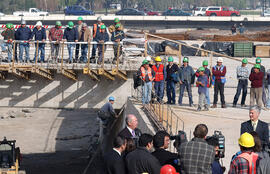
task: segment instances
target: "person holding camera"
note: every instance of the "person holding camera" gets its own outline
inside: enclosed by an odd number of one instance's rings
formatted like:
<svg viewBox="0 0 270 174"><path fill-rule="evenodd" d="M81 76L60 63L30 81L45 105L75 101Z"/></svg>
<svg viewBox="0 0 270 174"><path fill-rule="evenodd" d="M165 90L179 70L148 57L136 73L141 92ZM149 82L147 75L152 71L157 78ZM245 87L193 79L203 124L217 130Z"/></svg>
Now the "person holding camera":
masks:
<svg viewBox="0 0 270 174"><path fill-rule="evenodd" d="M214 161L215 157L215 151L213 147L213 146L208 145L205 139L208 133L208 129L206 125L204 124L198 124L195 128L194 133L193 131L194 137L191 141L183 143L180 147L179 149L181 173L190 174L196 174L194 173L203 174L207 174L212 173L212 171L211 166Z"/></svg>
<svg viewBox="0 0 270 174"><path fill-rule="evenodd" d="M158 131L155 135L153 139L153 143L155 150L152 154L154 156L159 160L161 166L168 164L172 165L179 173L180 171L180 169L178 165L178 155L175 153L170 152L165 149L168 149L170 141L170 135L165 131Z"/></svg>

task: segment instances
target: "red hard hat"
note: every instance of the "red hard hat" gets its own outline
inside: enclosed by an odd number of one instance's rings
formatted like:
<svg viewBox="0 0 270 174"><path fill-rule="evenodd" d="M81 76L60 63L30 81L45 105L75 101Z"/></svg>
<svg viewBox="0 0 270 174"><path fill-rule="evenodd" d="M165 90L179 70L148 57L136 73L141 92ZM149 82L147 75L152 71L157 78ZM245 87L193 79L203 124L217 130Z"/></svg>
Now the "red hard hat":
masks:
<svg viewBox="0 0 270 174"><path fill-rule="evenodd" d="M165 165L161 168L160 173L161 174L180 174L176 172L175 168L171 165Z"/></svg>

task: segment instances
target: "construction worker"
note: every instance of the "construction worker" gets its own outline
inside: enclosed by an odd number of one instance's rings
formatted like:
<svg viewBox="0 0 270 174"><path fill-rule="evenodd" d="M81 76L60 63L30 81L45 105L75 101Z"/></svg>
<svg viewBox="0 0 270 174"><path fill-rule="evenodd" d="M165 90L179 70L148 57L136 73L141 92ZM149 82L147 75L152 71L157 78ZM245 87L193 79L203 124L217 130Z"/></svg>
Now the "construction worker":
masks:
<svg viewBox="0 0 270 174"><path fill-rule="evenodd" d="M215 65L212 69L213 77L212 75L212 80L214 87L214 100L213 104L211 108L217 108L218 94L220 91L221 102L221 106L222 108L226 108L224 92L224 88L226 81L226 76L225 78L226 72L226 66L223 65L223 58L219 57L217 61L217 65Z"/></svg>
<svg viewBox="0 0 270 174"><path fill-rule="evenodd" d="M8 63L10 63L12 58L12 47L13 47L12 43L15 38L15 32L13 28L14 28L13 25L14 24L9 23L7 24L6 25L6 29L0 34L3 36L5 41L2 46L3 46L2 50L4 49L5 51L7 46L8 58Z"/></svg>
<svg viewBox="0 0 270 174"><path fill-rule="evenodd" d="M78 17L77 20L78 20L77 24L79 25L76 26L78 33L80 33L83 27L83 18L82 17ZM79 56L80 44L76 44L75 57L75 62L78 62L79 58L78 60Z"/></svg>
<svg viewBox="0 0 270 174"><path fill-rule="evenodd" d="M237 91L234 97L233 103L233 107L236 107L238 99L240 95L242 89L242 94L241 107L245 107L246 106L245 103L247 92L249 74L250 74L248 67L246 67L248 60L246 58L242 60L242 65L237 67L237 73L236 71L238 82Z"/></svg>
<svg viewBox="0 0 270 174"><path fill-rule="evenodd" d="M97 23L93 25L93 39L94 41L96 37L99 32L101 32L101 26L105 24L103 23L102 22L102 18L99 16L97 19ZM97 44L93 44L92 49L92 54L90 60L93 64L95 62L95 58L96 54Z"/></svg>
<svg viewBox="0 0 270 174"><path fill-rule="evenodd" d="M206 99L206 93L208 81L208 77L207 76L204 72L205 72L205 68L204 67L200 67L199 69L198 67L199 77L197 79L196 86L197 84L198 88L199 99L197 111L202 111L200 110L204 107L206 111L210 110L208 109L208 105Z"/></svg>
<svg viewBox="0 0 270 174"><path fill-rule="evenodd" d="M191 84L193 84L194 83L195 73L193 69L189 64L189 59L186 57L185 56L183 60L183 64L179 69L179 75L180 93L178 103L181 107L182 105L182 101L185 89L186 88L188 93L189 101L189 105L190 107L194 107L193 101L192 99L192 95Z"/></svg>
<svg viewBox="0 0 270 174"><path fill-rule="evenodd" d="M113 46L114 52L114 56L113 63L116 63L117 59L117 57L119 58L121 56L122 52L122 45L119 43L125 38L126 38L125 34L123 30L121 30L121 24L116 24L115 27L116 30L112 32L111 41L116 42ZM120 45L119 50L118 52L118 45Z"/></svg>
<svg viewBox="0 0 270 174"><path fill-rule="evenodd" d="M31 38L35 37L35 41L45 42L46 40L46 31L44 27L42 26L42 22L40 21L39 20L36 24L34 29L33 30ZM35 50L38 49L38 51L35 51L34 62L35 62L37 57L39 63L40 62L45 62L45 43L39 43L37 44L37 43L35 44L36 48ZM39 56L39 52L40 54L40 59Z"/></svg>
<svg viewBox="0 0 270 174"><path fill-rule="evenodd" d="M119 24L120 24L120 30L122 30L123 32L124 28L119 19L120 18L115 18L114 20L114 24L109 26L109 28L108 28L110 33L112 34L113 32L117 30L116 25Z"/></svg>
<svg viewBox="0 0 270 174"><path fill-rule="evenodd" d="M68 42L78 42L78 32L76 28L75 29L74 24L71 20L69 23L68 21L68 27L64 30L64 34L63 39ZM68 51L69 55L69 58L68 63L73 63L73 53L75 45L74 43L69 43L71 44L67 44Z"/></svg>
<svg viewBox="0 0 270 174"><path fill-rule="evenodd" d="M250 97L250 107L253 106L254 106L255 100L256 97L256 102L259 107L262 108L263 106L262 102L263 88L263 83L264 73L261 71L260 70L261 67L260 64L255 64L253 70L250 75L249 78L250 82L251 80Z"/></svg>
<svg viewBox="0 0 270 174"><path fill-rule="evenodd" d="M23 20L21 21L21 25L16 32L16 36L15 37L19 40L21 41L19 45L19 60L21 64L23 61L23 52L25 49L26 59L25 57L25 62L29 62L29 43L31 39L32 33L32 32L30 28L26 26L26 22L27 21Z"/></svg>
<svg viewBox="0 0 270 174"><path fill-rule="evenodd" d="M178 173L177 173L175 168L171 165L167 164L168 165L165 165L161 168L160 173L161 174L180 174Z"/></svg>
<svg viewBox="0 0 270 174"><path fill-rule="evenodd" d="M98 112L98 116L100 123L100 132L99 143L104 135L106 134L106 129L112 122L116 116L117 115L113 107L114 101L115 103L115 98L112 96L110 96L107 103L104 104Z"/></svg>
<svg viewBox="0 0 270 174"><path fill-rule="evenodd" d="M253 152L253 148L255 145L254 139L252 135L246 132L242 134L238 140L238 144L239 144L241 152L241 154L236 157L235 158L231 163L229 172L227 173L230 174L240 174L247 173L251 174L252 173L256 173L257 164L258 154L257 154Z"/></svg>
<svg viewBox="0 0 270 174"><path fill-rule="evenodd" d="M239 28L239 32L240 34L244 34L245 30L246 30L243 24L244 23L240 23L238 30Z"/></svg>
<svg viewBox="0 0 270 174"><path fill-rule="evenodd" d="M60 41L62 41L63 37L63 30L61 28L62 25L60 21L56 21L56 23L55 27L51 28L49 32L49 36L48 36L50 41L56 41L55 43L51 43L51 53L52 59L54 63L57 62L58 62L58 58L60 45Z"/></svg>
<svg viewBox="0 0 270 174"><path fill-rule="evenodd" d="M100 63L102 62L104 58L103 55L104 55L106 48L105 42L109 41L109 36L106 30L106 26L104 25L103 25L100 27L101 31L97 33L96 38L95 36L94 41L98 42L98 56L99 54L98 64L102 64ZM103 49L104 46L104 50ZM104 51L104 53L102 52Z"/></svg>
<svg viewBox="0 0 270 174"><path fill-rule="evenodd" d="M152 84L155 79L155 72L150 68L149 63L147 60L143 60L142 65L139 70L140 76L140 77L142 80L142 103L144 108L144 105L149 103L151 99L152 85Z"/></svg>
<svg viewBox="0 0 270 174"><path fill-rule="evenodd" d="M166 72L167 76L166 78L167 84L167 104L175 104L175 85L178 81L179 83L178 76L178 72L179 68L178 67L174 62L173 56L172 58L171 55L168 59L168 64L166 68Z"/></svg>
<svg viewBox="0 0 270 174"><path fill-rule="evenodd" d="M208 81L206 92L206 100L209 107L210 105L209 89L211 84L211 73L209 68L208 70L208 61L206 60L205 59L202 63L202 65L205 69L204 74L207 75ZM195 74L196 77L199 77L199 71L197 70Z"/></svg>
<svg viewBox="0 0 270 174"><path fill-rule="evenodd" d="M158 102L162 102L162 101L164 94L164 83L166 79L166 70L165 66L160 62L162 61L160 57L158 55L155 59L156 64L152 66L152 68L155 72L155 77L154 84L155 92L157 99Z"/></svg>
<svg viewBox="0 0 270 174"><path fill-rule="evenodd" d="M79 33L79 42L90 42L91 40L91 32L86 23L83 23L82 26L82 28ZM86 63L87 61L87 60L88 44L81 44L81 58L79 62L81 62Z"/></svg>

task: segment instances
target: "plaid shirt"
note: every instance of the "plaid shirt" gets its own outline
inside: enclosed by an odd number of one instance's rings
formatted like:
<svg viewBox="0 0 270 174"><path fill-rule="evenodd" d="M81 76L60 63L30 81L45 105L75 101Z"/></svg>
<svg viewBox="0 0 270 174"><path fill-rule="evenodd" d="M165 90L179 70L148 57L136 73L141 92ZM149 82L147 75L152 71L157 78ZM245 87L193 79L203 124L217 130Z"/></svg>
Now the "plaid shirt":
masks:
<svg viewBox="0 0 270 174"><path fill-rule="evenodd" d="M180 159L182 168L182 172L180 173L189 174L208 174L212 173L212 171L211 166L215 158L215 151L213 146L208 145L206 141L203 139L197 138L193 138L191 141L184 143L180 146Z"/></svg>
<svg viewBox="0 0 270 174"><path fill-rule="evenodd" d="M230 169L228 174L249 174L249 164L247 160L243 158L239 157L236 157L232 162L230 166Z"/></svg>
<svg viewBox="0 0 270 174"><path fill-rule="evenodd" d="M50 29L49 34L49 39L53 41L58 41L56 40L61 41L63 38L63 33L62 29L58 29L55 27L54 27Z"/></svg>
<svg viewBox="0 0 270 174"><path fill-rule="evenodd" d="M238 66L237 69L237 79L248 79L249 77L250 72L249 71L248 67Z"/></svg>

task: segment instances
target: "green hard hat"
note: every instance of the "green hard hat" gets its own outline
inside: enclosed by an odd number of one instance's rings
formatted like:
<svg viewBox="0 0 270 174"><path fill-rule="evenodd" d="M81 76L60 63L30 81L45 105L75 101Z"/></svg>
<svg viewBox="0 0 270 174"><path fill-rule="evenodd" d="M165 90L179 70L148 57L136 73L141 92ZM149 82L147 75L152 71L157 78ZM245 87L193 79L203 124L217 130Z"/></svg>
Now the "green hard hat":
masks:
<svg viewBox="0 0 270 174"><path fill-rule="evenodd" d="M248 62L248 61L245 57L242 61L242 63L247 64Z"/></svg>
<svg viewBox="0 0 270 174"><path fill-rule="evenodd" d="M261 63L261 58L259 57L256 58L256 63Z"/></svg>
<svg viewBox="0 0 270 174"><path fill-rule="evenodd" d="M200 67L198 70L199 72L204 71L205 71L205 68L204 67Z"/></svg>
<svg viewBox="0 0 270 174"><path fill-rule="evenodd" d="M172 56L171 55L168 59L168 62L173 62L174 60Z"/></svg>
<svg viewBox="0 0 270 174"><path fill-rule="evenodd" d="M61 22L60 21L56 21L56 26L62 26Z"/></svg>
<svg viewBox="0 0 270 174"><path fill-rule="evenodd" d="M74 27L74 23L71 21L69 22L68 23L68 28L70 28L70 29Z"/></svg>
<svg viewBox="0 0 270 174"><path fill-rule="evenodd" d="M6 28L10 29L11 27L11 23L7 23L6 26Z"/></svg>
<svg viewBox="0 0 270 174"><path fill-rule="evenodd" d="M120 25L119 23L115 25L115 28L120 28L121 27L121 23Z"/></svg>
<svg viewBox="0 0 270 174"><path fill-rule="evenodd" d="M84 19L82 17L78 17L77 20L82 21Z"/></svg>
<svg viewBox="0 0 270 174"><path fill-rule="evenodd" d="M208 66L208 61L206 60L204 60L202 64L204 66Z"/></svg>
<svg viewBox="0 0 270 174"><path fill-rule="evenodd" d="M149 61L147 60L143 60L142 64L144 65L145 64L149 64Z"/></svg>
<svg viewBox="0 0 270 174"><path fill-rule="evenodd" d="M115 18L114 21L116 23L118 23L120 21L119 18Z"/></svg>
<svg viewBox="0 0 270 174"><path fill-rule="evenodd" d="M106 26L105 25L101 25L101 29L106 29Z"/></svg>
<svg viewBox="0 0 270 174"><path fill-rule="evenodd" d="M256 64L255 63L254 68L259 69L260 69L261 65L260 67L260 64Z"/></svg>
<svg viewBox="0 0 270 174"><path fill-rule="evenodd" d="M184 57L183 62L189 62L188 57Z"/></svg>
<svg viewBox="0 0 270 174"><path fill-rule="evenodd" d="M11 22L10 26L11 24L11 28L14 28L14 26Z"/></svg>

